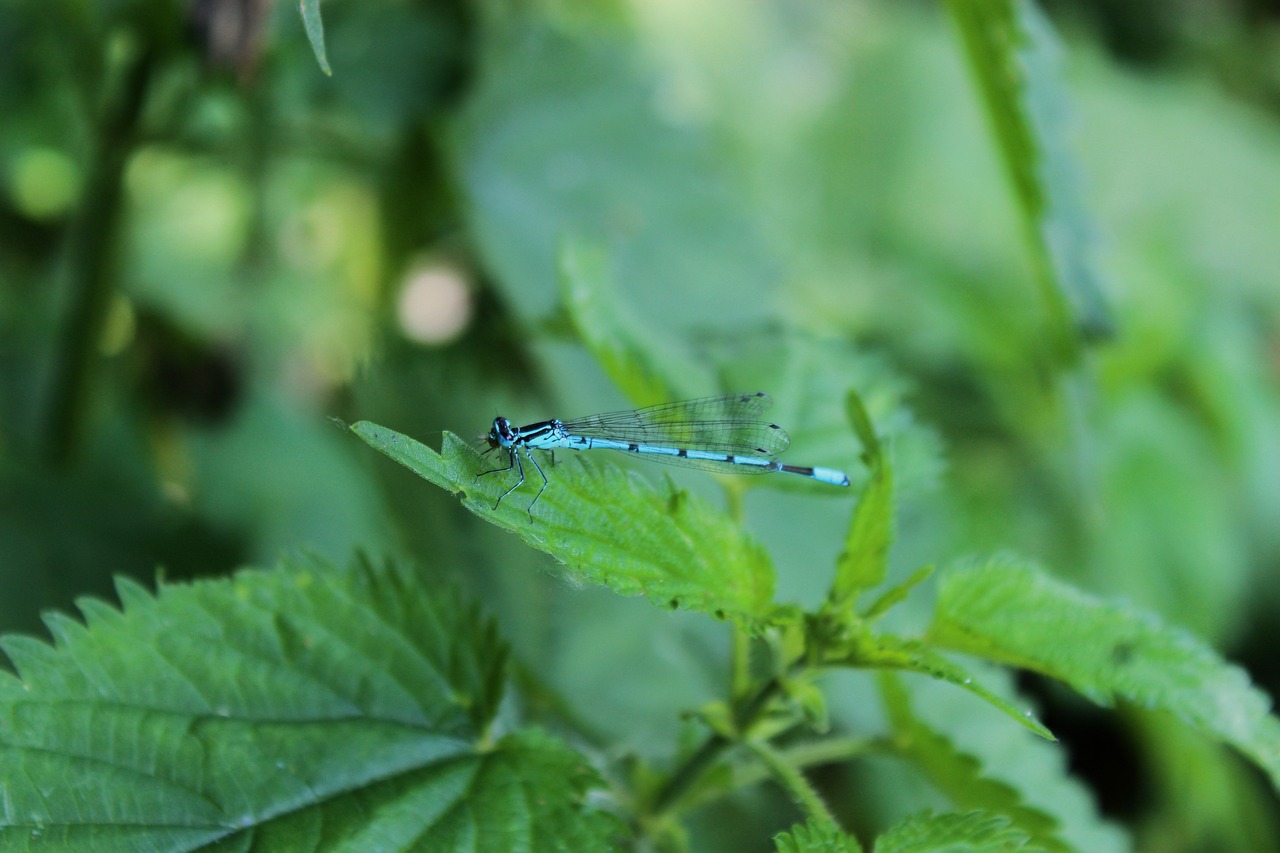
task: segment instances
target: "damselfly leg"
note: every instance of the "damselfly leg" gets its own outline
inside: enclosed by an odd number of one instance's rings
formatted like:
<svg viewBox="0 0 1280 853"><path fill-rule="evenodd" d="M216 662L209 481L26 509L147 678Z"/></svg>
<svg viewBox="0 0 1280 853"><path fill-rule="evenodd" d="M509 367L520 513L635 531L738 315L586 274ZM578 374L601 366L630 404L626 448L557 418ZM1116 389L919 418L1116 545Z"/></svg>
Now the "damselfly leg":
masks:
<svg viewBox="0 0 1280 853"><path fill-rule="evenodd" d="M476 478L489 474L509 471L515 468L518 473L518 480L495 501L494 509L497 510L503 500L519 488L525 481L525 474L519 452L522 448L526 456L542 478L543 484L529 505L527 510L532 521L532 508L548 485L548 479L527 445L517 445L506 449L509 455L509 466L482 471L477 474Z"/></svg>

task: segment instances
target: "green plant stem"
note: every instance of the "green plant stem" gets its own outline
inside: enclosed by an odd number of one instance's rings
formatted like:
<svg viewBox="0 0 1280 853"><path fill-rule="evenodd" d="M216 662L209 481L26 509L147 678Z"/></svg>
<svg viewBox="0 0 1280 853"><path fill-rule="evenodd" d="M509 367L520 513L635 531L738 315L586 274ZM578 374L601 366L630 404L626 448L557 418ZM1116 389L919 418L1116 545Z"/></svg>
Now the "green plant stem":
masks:
<svg viewBox="0 0 1280 853"><path fill-rule="evenodd" d="M734 626L730 626L731 633L731 672L730 695L734 701L740 700L749 692L750 686L751 639L745 632Z"/></svg>
<svg viewBox="0 0 1280 853"><path fill-rule="evenodd" d="M749 693L751 683L750 668L751 642L749 637L741 630L731 627L732 635L730 696L735 703L741 700ZM744 493L742 487L731 481L725 485L726 498L730 517L740 526L744 522L745 512L743 497Z"/></svg>
<svg viewBox="0 0 1280 853"><path fill-rule="evenodd" d="M731 627L732 633L730 696L735 703L742 700L749 691L751 682L750 667L751 642L749 637L740 630ZM745 517L745 510L743 498L744 492L741 486L732 481L725 484L725 489L728 512L735 523L741 526Z"/></svg>
<svg viewBox="0 0 1280 853"><path fill-rule="evenodd" d="M730 481L725 483L725 490L728 514L736 524L741 525L745 518L744 495L744 488L736 482Z"/></svg>
<svg viewBox="0 0 1280 853"><path fill-rule="evenodd" d="M650 811L652 817L659 817L674 808L723 754L739 741L718 733L710 736L671 776L654 798ZM764 714L773 698L781 692L781 682L775 678L767 682L749 699L736 709L734 717L737 731L744 733Z"/></svg>
<svg viewBox="0 0 1280 853"><path fill-rule="evenodd" d="M144 45L136 55L130 57L120 75L120 91L108 99L97 128L97 149L68 248L70 289L69 316L59 350L53 380L47 431L47 454L53 461L64 465L75 451L83 431L91 375L115 286L114 256L123 204L123 174L136 143L137 128L150 86L153 60L150 48Z"/></svg>
<svg viewBox="0 0 1280 853"><path fill-rule="evenodd" d="M760 741L748 741L748 746L761 760L770 771L772 776L786 789L796 803L803 809L807 816L815 821L838 825L829 809L798 767L791 762L766 742Z"/></svg>
<svg viewBox="0 0 1280 853"><path fill-rule="evenodd" d="M843 762L866 754L895 754L895 749L889 741L882 739L874 739L846 737L818 740L774 751L790 766L799 769ZM738 788L747 787L772 776L772 768L765 764L748 764L734 774L733 787Z"/></svg>

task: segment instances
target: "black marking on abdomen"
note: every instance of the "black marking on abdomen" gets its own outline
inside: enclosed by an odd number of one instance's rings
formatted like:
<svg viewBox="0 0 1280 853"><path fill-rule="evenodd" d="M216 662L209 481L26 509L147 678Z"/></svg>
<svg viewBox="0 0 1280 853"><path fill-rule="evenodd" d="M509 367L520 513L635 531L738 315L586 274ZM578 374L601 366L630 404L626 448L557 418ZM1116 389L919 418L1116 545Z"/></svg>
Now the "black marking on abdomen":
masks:
<svg viewBox="0 0 1280 853"><path fill-rule="evenodd" d="M628 447L628 452L639 452L639 445L635 443L631 443Z"/></svg>
<svg viewBox="0 0 1280 853"><path fill-rule="evenodd" d="M687 458L688 454L687 449L681 448L677 450L677 456L683 458Z"/></svg>

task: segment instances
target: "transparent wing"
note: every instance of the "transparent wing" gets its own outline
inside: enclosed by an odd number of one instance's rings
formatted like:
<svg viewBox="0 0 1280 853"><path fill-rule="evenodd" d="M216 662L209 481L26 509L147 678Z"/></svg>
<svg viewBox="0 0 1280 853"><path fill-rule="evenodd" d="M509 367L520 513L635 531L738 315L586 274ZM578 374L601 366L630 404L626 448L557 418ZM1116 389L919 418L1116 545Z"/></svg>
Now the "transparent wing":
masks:
<svg viewBox="0 0 1280 853"><path fill-rule="evenodd" d="M730 455L774 459L790 445L789 435L777 425L757 418L773 404L771 398L761 391L714 396L586 417L564 422L565 428L572 434L665 448L708 451ZM720 461L648 454L647 459L681 466L736 473L765 473L769 470Z"/></svg>
<svg viewBox="0 0 1280 853"><path fill-rule="evenodd" d="M624 410L578 418L565 423L585 424L590 423L621 423L714 420L730 419L737 420L754 420L772 406L772 398L766 392L745 392L716 395L682 401L666 403L643 408Z"/></svg>

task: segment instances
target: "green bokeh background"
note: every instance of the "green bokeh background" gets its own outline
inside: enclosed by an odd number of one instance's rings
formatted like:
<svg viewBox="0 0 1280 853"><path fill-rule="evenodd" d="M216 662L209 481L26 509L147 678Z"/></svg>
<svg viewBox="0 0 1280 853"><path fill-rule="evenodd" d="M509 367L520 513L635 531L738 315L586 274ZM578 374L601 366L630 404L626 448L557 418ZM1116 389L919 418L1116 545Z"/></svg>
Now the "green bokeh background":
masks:
<svg viewBox="0 0 1280 853"><path fill-rule="evenodd" d="M323 8L332 78L320 73L293 4L4 2L0 19L0 630L40 632L39 612L109 592L112 574L176 578L218 574L302 550L346 562L354 550L418 561L468 587L497 616L521 663L543 676L609 750L665 756L683 729L678 712L715 697L725 681L726 627L551 579L545 558L466 514L455 502L332 427L327 416L371 420L430 441L434 430L477 435L499 411L520 422L620 408L629 402L585 351L565 316L559 268L567 244L599 250L625 322L656 347L688 394L767 388L796 440L789 461L841 465L862 482L854 441L836 428L845 389L858 388L893 439L901 503L892 571L899 578L922 563L1005 549L1031 556L1090 592L1129 599L1207 638L1275 695L1280 513L1280 11L1267 2L1178 4L1101 0L1048 6L1063 40L1068 134L1117 332L1059 381L1044 377L1044 315L1016 209L955 32L935 3L813 0L599 3L327 2ZM1039 772L1134 833L1138 850L1280 849L1275 793L1241 760L1135 708L1102 713L1039 682L1024 681L1064 740L1081 785L1064 782L1053 751L1002 756L1002 720L933 684L916 688L964 747L1025 782ZM776 555L780 598L816 604L827 584L853 496L766 487L747 496L748 523ZM873 832L923 805L943 805L901 766L870 761L820 777L829 796L860 831ZM773 793L753 789L702 813L696 849L752 850L793 816ZM424 344L405 336L401 291L424 268L464 283L471 312L450 340ZM830 683L837 725L861 733L880 725L858 675ZM674 475L691 488L718 496L708 477ZM224 23L253 8L242 32Z"/></svg>

